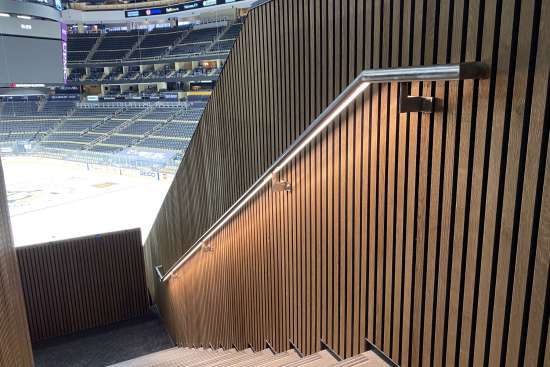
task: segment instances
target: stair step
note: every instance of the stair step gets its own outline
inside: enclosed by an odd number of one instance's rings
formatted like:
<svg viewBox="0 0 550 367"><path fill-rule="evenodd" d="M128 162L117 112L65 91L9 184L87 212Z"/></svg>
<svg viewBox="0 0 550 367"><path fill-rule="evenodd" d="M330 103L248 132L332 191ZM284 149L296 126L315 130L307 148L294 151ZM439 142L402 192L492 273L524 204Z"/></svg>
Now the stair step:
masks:
<svg viewBox="0 0 550 367"><path fill-rule="evenodd" d="M241 351L234 349L229 350L206 348L184 348L174 347L113 365L110 367L223 367L227 366L238 367L326 367L388 367L387 363L375 353L370 351L351 357L343 361L338 361L326 350L301 358L295 350L274 354L269 348L256 352L249 348Z"/></svg>
<svg viewBox="0 0 550 367"><path fill-rule="evenodd" d="M337 361L328 351L324 350L319 352L305 357L301 359L294 362L282 365L282 366L287 367L297 367L302 366L315 367L333 366Z"/></svg>
<svg viewBox="0 0 550 367"><path fill-rule="evenodd" d="M265 367L273 367L282 366L289 363L294 362L300 359L300 356L293 350L289 350L289 351L281 353L274 355L272 360L258 365L258 366Z"/></svg>
<svg viewBox="0 0 550 367"><path fill-rule="evenodd" d="M384 367L389 365L375 353L371 351L366 352L339 362L334 365L336 367Z"/></svg>

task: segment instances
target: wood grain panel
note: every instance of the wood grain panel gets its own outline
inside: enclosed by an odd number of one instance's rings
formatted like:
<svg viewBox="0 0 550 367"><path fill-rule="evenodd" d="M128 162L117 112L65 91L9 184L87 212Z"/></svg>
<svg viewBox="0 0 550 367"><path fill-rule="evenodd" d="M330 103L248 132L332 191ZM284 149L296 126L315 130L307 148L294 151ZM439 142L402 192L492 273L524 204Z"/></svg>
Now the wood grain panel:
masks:
<svg viewBox="0 0 550 367"><path fill-rule="evenodd" d="M13 242L4 177L2 166L0 162L0 366L10 366L33 367L33 359L27 319L24 309L25 305L16 254Z"/></svg>
<svg viewBox="0 0 550 367"><path fill-rule="evenodd" d="M17 248L16 253L20 270L31 340L34 342L91 328L99 327L140 316L148 311L149 301L146 285L140 229L129 230Z"/></svg>
<svg viewBox="0 0 550 367"><path fill-rule="evenodd" d="M288 349L290 341L307 354L318 351L321 339L344 358L364 351L364 338L368 338L402 366L487 366L548 365L550 302L550 284L548 220L550 107L549 102L550 37L544 22L550 10L546 1L496 0L413 1L346 0L270 1L252 10L232 52L145 246L148 284L176 340L185 345L215 345L262 348L266 340L278 350ZM214 246L214 252L199 252L166 283L159 283L152 266L170 267L274 161L362 69L452 63L476 60L491 65L491 79L480 81L411 83L412 94L438 97L439 111L433 114L400 114L396 105L400 90L395 82L371 87L280 173L294 185L291 194L263 190L209 240Z"/></svg>

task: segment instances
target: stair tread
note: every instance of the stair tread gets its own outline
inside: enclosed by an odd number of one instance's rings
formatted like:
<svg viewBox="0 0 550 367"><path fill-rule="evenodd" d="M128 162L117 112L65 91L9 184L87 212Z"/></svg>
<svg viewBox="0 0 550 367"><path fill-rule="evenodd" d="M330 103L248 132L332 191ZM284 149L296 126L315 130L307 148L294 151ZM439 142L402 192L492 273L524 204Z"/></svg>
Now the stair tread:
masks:
<svg viewBox="0 0 550 367"><path fill-rule="evenodd" d="M315 353L302 358L293 350L274 354L269 348L255 352L250 348L240 351L232 348L228 350L207 348L188 348L174 347L115 364L110 367L223 367L227 366L238 367L299 367L303 366L310 367L383 367L389 365L373 351L364 352L339 362L326 350Z"/></svg>

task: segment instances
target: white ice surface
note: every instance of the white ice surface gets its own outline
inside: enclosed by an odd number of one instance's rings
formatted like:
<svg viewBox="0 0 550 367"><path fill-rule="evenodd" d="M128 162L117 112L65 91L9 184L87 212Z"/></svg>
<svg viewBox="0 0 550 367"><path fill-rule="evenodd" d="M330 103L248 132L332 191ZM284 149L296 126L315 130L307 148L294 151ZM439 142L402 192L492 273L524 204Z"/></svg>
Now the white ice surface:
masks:
<svg viewBox="0 0 550 367"><path fill-rule="evenodd" d="M141 177L138 172L133 175L121 175L119 171L113 168L87 170L87 165L57 160L31 157L3 157L2 161L8 194L11 221L15 245L20 246L139 227L142 231L142 240L145 241L172 179L171 177L161 180L149 177Z"/></svg>

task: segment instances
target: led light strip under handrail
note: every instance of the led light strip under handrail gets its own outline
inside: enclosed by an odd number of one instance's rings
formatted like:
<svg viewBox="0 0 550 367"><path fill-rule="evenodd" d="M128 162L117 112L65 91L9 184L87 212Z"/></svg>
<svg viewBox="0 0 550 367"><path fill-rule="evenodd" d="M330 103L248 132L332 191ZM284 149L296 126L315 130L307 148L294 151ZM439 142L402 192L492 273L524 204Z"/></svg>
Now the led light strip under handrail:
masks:
<svg viewBox="0 0 550 367"><path fill-rule="evenodd" d="M201 248L202 244L211 237L228 221L257 193L272 180L274 174L276 174L282 169L333 121L343 111L372 84L395 82L430 81L444 81L474 79L487 79L490 71L486 65L478 62L467 63L411 67L366 70L361 72L358 77L351 82L345 90L334 99L330 104L303 132L244 194L205 232L168 271L163 277L156 267L160 280L166 281L189 259Z"/></svg>

